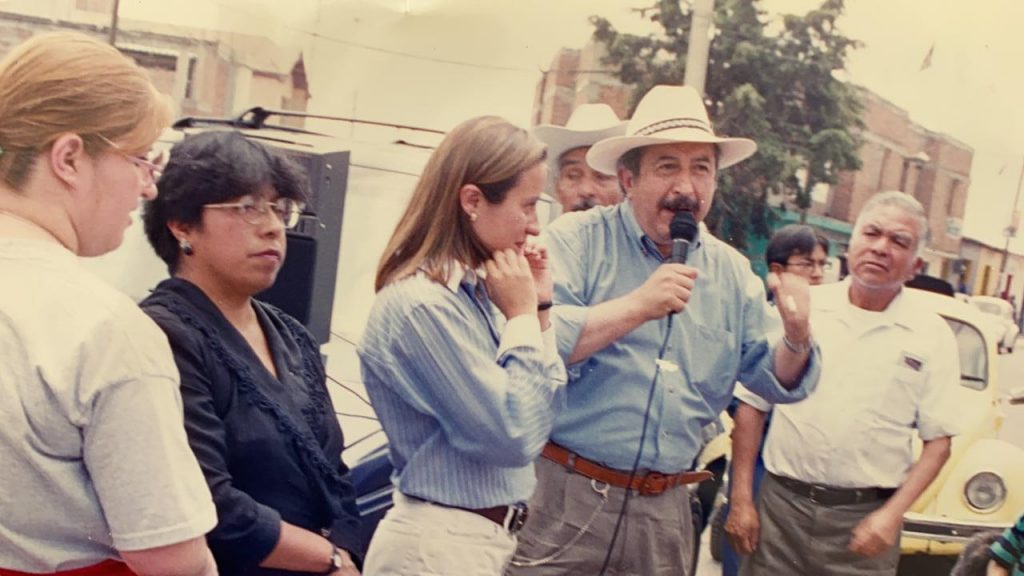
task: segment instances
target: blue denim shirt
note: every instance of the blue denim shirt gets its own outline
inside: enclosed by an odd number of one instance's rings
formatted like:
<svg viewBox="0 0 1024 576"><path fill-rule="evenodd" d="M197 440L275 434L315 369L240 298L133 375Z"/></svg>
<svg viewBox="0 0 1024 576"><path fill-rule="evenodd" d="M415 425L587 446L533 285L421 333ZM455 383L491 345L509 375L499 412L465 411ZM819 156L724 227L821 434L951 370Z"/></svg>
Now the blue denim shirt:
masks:
<svg viewBox="0 0 1024 576"><path fill-rule="evenodd" d="M771 323L762 281L752 273L747 258L708 232L702 225L687 262L700 271L686 309L672 318L671 335L660 372L655 366L668 324L667 318L648 322L586 359L570 367L566 409L557 415L551 440L589 459L620 470L632 469L640 439L650 382L658 375L639 467L669 473L689 469L705 443L705 428L712 426L730 402L737 379L772 403L786 403L804 399L818 381L820 354L815 346L799 385L791 391L782 387L774 376L773 344L766 339ZM640 286L665 261L654 243L642 232L628 200L618 205L564 215L547 227L543 238L549 250L555 284L554 315L560 355L568 360L588 319L589 307L627 294Z"/></svg>

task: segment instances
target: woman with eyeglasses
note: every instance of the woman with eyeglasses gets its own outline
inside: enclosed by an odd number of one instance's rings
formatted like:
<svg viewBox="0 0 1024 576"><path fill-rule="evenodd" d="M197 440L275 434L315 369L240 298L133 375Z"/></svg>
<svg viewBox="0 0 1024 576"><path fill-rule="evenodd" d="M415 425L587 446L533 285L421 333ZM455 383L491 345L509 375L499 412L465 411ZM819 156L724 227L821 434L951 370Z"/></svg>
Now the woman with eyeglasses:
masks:
<svg viewBox="0 0 1024 576"><path fill-rule="evenodd" d="M83 269L78 257L98 256L118 248L141 198L152 198L155 192L147 158L155 140L171 119L170 107L139 66L109 45L84 35L67 32L38 35L14 48L0 64L0 443L0 575L55 574L66 576L101 575L213 575L217 570L203 537L216 523L214 504L183 431L178 376L166 338L131 300Z"/></svg>
<svg viewBox="0 0 1024 576"><path fill-rule="evenodd" d="M148 240L172 273L140 305L167 334L180 372L187 434L213 495L220 520L207 539L222 573L236 575L329 574L355 576L357 513L348 471L341 459L343 437L329 397L317 343L296 319L252 297L273 284L286 255L286 230L298 223L308 185L296 164L279 153L236 132L218 131L189 136L175 146L158 184L160 195L145 204L143 219Z"/></svg>

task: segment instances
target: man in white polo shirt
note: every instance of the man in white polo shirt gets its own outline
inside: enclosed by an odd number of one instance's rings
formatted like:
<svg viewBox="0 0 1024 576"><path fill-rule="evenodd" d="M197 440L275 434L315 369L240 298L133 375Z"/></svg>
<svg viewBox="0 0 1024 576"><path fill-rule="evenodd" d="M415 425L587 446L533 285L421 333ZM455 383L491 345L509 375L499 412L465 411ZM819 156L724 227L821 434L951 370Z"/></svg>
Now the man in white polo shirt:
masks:
<svg viewBox="0 0 1024 576"><path fill-rule="evenodd" d="M768 473L759 493L756 521L746 536L753 554L744 560L741 575L892 575L896 572L903 515L934 478L949 456L951 437L956 433L954 397L960 374L955 339L945 322L902 287L921 268L920 251L926 242L927 221L920 202L901 192L883 192L870 199L857 219L848 253L851 275L846 281L811 288L811 329L823 355L819 387L801 403L775 406L763 456ZM915 462L911 445L915 428L924 446ZM758 402L748 391L737 388L737 397L757 406Z"/></svg>

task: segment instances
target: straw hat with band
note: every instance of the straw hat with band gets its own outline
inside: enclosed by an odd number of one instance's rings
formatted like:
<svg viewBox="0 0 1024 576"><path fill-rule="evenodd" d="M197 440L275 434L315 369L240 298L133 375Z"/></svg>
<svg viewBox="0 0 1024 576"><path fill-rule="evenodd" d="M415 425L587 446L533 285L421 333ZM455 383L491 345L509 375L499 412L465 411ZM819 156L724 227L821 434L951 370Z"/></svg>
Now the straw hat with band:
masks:
<svg viewBox="0 0 1024 576"><path fill-rule="evenodd" d="M626 122L620 120L611 107L605 104L582 104L575 109L564 127L549 124L537 126L533 130L534 135L548 146L548 157L552 164L553 172L557 172L559 160L564 153L580 147L588 147L601 140L625 134Z"/></svg>
<svg viewBox="0 0 1024 576"><path fill-rule="evenodd" d="M610 137L595 143L588 152L586 157L588 164L596 170L610 174L616 173L617 163L621 156L632 149L651 145L687 142L716 144L719 156L718 168L725 168L746 159L756 152L756 143L750 139L722 137L715 135L704 104L698 93L692 87L660 85L652 88L641 100L623 135Z"/></svg>

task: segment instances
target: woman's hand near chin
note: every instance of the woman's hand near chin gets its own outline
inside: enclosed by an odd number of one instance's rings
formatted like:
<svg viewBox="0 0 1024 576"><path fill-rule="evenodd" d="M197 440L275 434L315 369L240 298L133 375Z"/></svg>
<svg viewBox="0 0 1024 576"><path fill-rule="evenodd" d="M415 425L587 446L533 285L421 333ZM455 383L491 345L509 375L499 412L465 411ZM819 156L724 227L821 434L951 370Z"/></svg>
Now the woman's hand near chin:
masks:
<svg viewBox="0 0 1024 576"><path fill-rule="evenodd" d="M524 248L523 254L527 260L531 273L533 277L537 295L538 302L542 303L551 302L553 297L553 282L550 270L548 266L548 253L546 248L535 244L527 244Z"/></svg>

